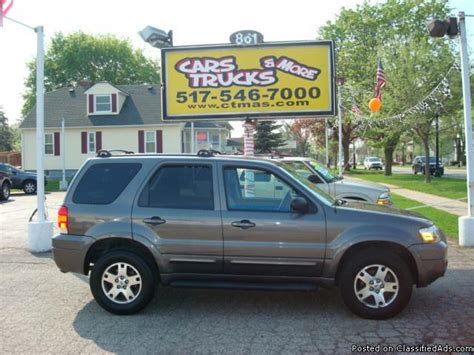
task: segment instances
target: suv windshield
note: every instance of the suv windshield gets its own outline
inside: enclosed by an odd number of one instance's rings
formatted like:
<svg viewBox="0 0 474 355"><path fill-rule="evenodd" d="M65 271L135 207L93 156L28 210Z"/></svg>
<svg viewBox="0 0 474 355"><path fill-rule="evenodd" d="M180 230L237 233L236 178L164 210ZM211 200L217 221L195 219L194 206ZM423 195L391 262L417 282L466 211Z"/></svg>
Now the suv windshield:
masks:
<svg viewBox="0 0 474 355"><path fill-rule="evenodd" d="M311 190L318 196L316 197L326 200L326 203L333 204L337 201L333 197L322 190L312 183L305 177L300 173L290 164L283 162L275 162L275 164L282 168L292 176Z"/></svg>

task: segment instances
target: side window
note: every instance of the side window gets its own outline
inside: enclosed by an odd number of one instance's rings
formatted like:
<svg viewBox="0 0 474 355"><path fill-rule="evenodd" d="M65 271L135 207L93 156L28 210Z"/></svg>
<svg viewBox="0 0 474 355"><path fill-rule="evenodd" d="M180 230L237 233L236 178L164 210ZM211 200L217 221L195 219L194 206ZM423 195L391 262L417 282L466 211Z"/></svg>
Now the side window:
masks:
<svg viewBox="0 0 474 355"><path fill-rule="evenodd" d="M191 209L214 210L213 185L212 170L210 166L202 165L172 165L162 167L153 175L145 187L140 196L138 205L144 207L183 209Z"/></svg>
<svg viewBox="0 0 474 355"><path fill-rule="evenodd" d="M273 212L290 212L291 200L297 196L296 191L290 186L272 173L264 170L240 168L224 168L224 177L227 205L228 210L268 211Z"/></svg>
<svg viewBox="0 0 474 355"><path fill-rule="evenodd" d="M121 193L135 176L141 168L141 164L137 163L104 163L92 165L84 174L78 184L74 192L72 200L77 204L94 204L103 205L112 203Z"/></svg>

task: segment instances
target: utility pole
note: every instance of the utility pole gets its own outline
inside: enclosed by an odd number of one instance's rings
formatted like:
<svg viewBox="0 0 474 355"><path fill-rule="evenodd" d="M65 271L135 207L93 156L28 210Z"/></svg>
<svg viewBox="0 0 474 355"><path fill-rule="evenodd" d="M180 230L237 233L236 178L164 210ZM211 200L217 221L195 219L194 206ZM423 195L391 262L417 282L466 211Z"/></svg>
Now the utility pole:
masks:
<svg viewBox="0 0 474 355"><path fill-rule="evenodd" d="M339 177L342 177L343 173L343 167L344 163L343 161L342 142L342 87L345 81L344 78L339 78L337 79L338 87L338 134L339 138L338 143L338 159Z"/></svg>
<svg viewBox="0 0 474 355"><path fill-rule="evenodd" d="M330 168L329 157L329 148L328 129L328 119L329 118L325 117L325 155L326 167L329 168Z"/></svg>
<svg viewBox="0 0 474 355"><path fill-rule="evenodd" d="M436 131L435 140L435 149L436 161L435 172L435 176L439 177L440 176L439 159L439 112L436 112L435 115L435 127Z"/></svg>
<svg viewBox="0 0 474 355"><path fill-rule="evenodd" d="M474 155L473 136L471 112L471 102L470 79L469 77L470 67L468 55L467 38L465 19L465 12L459 12L459 25L461 45L461 58L462 82L464 105L465 142L466 165L468 198L468 215L459 218L459 242L461 246L474 246Z"/></svg>
<svg viewBox="0 0 474 355"><path fill-rule="evenodd" d="M61 145L60 143L61 149L60 148L61 153L62 171L62 179L60 182L60 190L65 191L68 187L68 183L66 179L66 170L65 165L66 167L65 140L65 120L66 119L62 118L61 125L61 135L60 139Z"/></svg>

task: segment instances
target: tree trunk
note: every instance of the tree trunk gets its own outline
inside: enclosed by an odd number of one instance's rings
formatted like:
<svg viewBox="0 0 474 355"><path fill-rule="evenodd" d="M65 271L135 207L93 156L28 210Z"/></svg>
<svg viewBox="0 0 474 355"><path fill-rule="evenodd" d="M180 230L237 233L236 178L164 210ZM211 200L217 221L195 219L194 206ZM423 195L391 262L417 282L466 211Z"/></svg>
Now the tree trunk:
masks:
<svg viewBox="0 0 474 355"><path fill-rule="evenodd" d="M348 140L343 139L342 146L343 144L343 151L344 169L345 171L349 171L350 169L350 163L349 165L350 157L350 141Z"/></svg>
<svg viewBox="0 0 474 355"><path fill-rule="evenodd" d="M384 150L385 162L385 166L384 175L387 176L391 176L392 174L393 156L394 148L392 147L385 147Z"/></svg>
<svg viewBox="0 0 474 355"><path fill-rule="evenodd" d="M423 139L423 143L425 152L425 181L426 183L430 183L431 181L430 162L430 154L429 143L429 139L428 137L424 137Z"/></svg>

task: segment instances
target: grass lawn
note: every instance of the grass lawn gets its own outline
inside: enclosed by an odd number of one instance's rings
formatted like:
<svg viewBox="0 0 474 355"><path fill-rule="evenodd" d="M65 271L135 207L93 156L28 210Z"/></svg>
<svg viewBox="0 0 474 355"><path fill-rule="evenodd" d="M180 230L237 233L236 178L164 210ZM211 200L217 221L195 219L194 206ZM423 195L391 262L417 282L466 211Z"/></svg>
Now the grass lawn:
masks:
<svg viewBox="0 0 474 355"><path fill-rule="evenodd" d="M431 220L440 228L441 228L445 235L458 240L458 216L454 215L438 209L431 207L423 207L410 210L418 213ZM392 200L395 206L402 209L405 209L418 206L422 206L422 204L417 201L405 198L405 197L392 193Z"/></svg>
<svg viewBox="0 0 474 355"><path fill-rule="evenodd" d="M60 191L59 184L59 180L48 180L48 182L46 186L45 187L45 191L48 192L53 192ZM12 189L12 191L19 192L23 192L23 190L21 189Z"/></svg>
<svg viewBox="0 0 474 355"><path fill-rule="evenodd" d="M456 199L467 197L466 181L462 179L457 179L442 177L432 177L432 183L425 183L423 175L405 174L394 174L391 176L384 176L382 172L358 170L351 170L348 176L351 176L374 182L386 183L395 185L404 188L449 198Z"/></svg>

